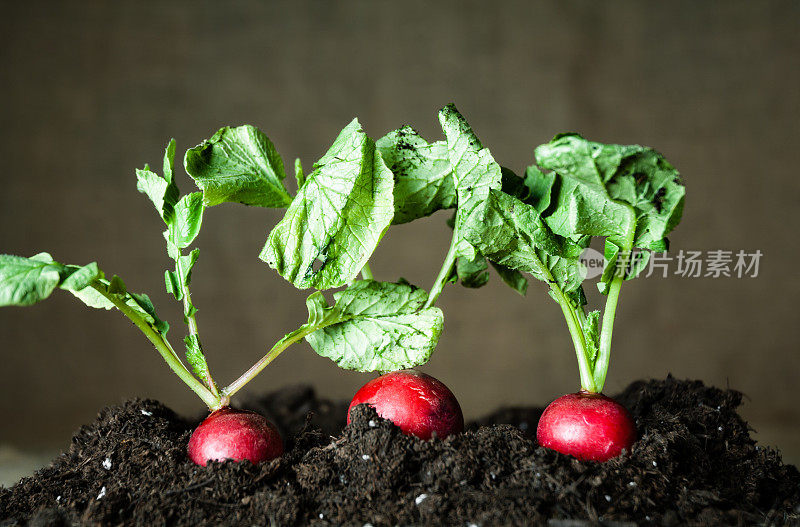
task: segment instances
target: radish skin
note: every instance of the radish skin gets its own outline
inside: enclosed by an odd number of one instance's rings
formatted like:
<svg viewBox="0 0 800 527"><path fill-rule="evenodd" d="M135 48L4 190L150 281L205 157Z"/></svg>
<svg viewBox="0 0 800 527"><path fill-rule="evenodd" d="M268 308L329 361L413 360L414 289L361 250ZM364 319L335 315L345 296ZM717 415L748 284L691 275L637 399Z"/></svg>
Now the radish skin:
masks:
<svg viewBox="0 0 800 527"><path fill-rule="evenodd" d="M435 434L439 439L462 432L464 427L463 415L459 403L453 394L442 382L431 376L412 370L401 370L381 376L365 384L355 395L348 409L347 423L350 424L350 410L358 404L368 404L375 408L379 416L390 420L407 435L413 435L425 440L429 439Z"/></svg>
<svg viewBox="0 0 800 527"><path fill-rule="evenodd" d="M603 462L618 456L623 450L630 450L637 437L634 421L630 414L623 406L612 399L601 394L582 391L565 395L555 400L546 408L539 421L537 428L537 439L540 445L577 458L584 461Z"/></svg>
<svg viewBox="0 0 800 527"><path fill-rule="evenodd" d="M233 409L229 407L225 407L210 414L195 430L188 443L188 454L190 459L198 465L206 466L209 461L219 461L230 460L239 461L248 460L254 463L271 460L280 456L283 452L283 442L276 428L264 417L254 412Z"/></svg>

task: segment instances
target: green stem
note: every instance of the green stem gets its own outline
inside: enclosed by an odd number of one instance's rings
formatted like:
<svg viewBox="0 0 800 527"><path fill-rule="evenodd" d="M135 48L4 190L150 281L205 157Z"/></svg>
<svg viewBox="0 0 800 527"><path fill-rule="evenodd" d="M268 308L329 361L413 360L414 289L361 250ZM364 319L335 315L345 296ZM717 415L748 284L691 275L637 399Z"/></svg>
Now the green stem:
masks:
<svg viewBox="0 0 800 527"><path fill-rule="evenodd" d="M550 283L551 290L560 306L570 332L578 361L582 389L589 392L593 392L597 391L588 357L586 341L579 315L576 313L576 309L552 279Z"/></svg>
<svg viewBox="0 0 800 527"><path fill-rule="evenodd" d="M181 289L183 293L183 304L184 312L190 335L195 337L200 353L203 354L201 341L200 341L196 317L195 313L191 313L193 305L191 301L191 294L188 285L181 279ZM206 386L215 397L219 399L219 393L215 382L214 382L206 362L205 369L202 376L207 380ZM176 266L179 277L184 276L179 264L180 260L176 260Z"/></svg>
<svg viewBox="0 0 800 527"><path fill-rule="evenodd" d="M272 349L256 363L237 379L221 391L223 405L227 403L233 395L243 387L292 344L302 339L309 334L325 326L323 325L305 325L286 335L274 345Z"/></svg>
<svg viewBox="0 0 800 527"><path fill-rule="evenodd" d="M598 355L594 365L593 377L598 392L602 391L608 371L610 361L612 334L621 287L631 258L635 238L636 220L635 210L630 205L624 204L627 209L629 217L628 231L622 241L616 262L615 274L609 286L605 308L603 314ZM622 269L618 268L622 263Z"/></svg>
<svg viewBox="0 0 800 527"><path fill-rule="evenodd" d="M432 307L440 295L451 274L456 261L456 247L459 235L457 227L455 227L449 249L439 273L428 295L424 308Z"/></svg>
<svg viewBox="0 0 800 527"><path fill-rule="evenodd" d="M370 267L368 263L365 263L361 270L362 278L365 280L371 280L373 279L373 275Z"/></svg>
<svg viewBox="0 0 800 527"><path fill-rule="evenodd" d="M597 392L602 391L608 370L610 359L612 334L618 300L623 280L623 276L617 276L612 281L609 287L608 295L603 316L598 355L595 365L594 378L594 382L597 387Z"/></svg>
<svg viewBox="0 0 800 527"><path fill-rule="evenodd" d="M153 345L176 375L206 403L209 409L213 410L220 407L219 397L215 397L208 389L187 370L163 335L153 329L142 317L115 295L108 294L103 285L96 282L91 286L111 302L138 327Z"/></svg>

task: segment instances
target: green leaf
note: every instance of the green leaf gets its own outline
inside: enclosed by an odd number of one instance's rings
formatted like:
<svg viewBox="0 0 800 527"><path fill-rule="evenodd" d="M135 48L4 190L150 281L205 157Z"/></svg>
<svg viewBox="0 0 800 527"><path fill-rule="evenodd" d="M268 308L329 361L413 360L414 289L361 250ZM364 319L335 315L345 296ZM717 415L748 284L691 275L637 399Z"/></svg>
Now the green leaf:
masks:
<svg viewBox="0 0 800 527"><path fill-rule="evenodd" d="M303 171L302 164L300 158L295 158L295 177L299 190L304 185L305 181L305 176Z"/></svg>
<svg viewBox="0 0 800 527"><path fill-rule="evenodd" d="M108 285L107 290L109 294L120 296L124 296L127 291L124 281L117 275L113 275L113 276Z"/></svg>
<svg viewBox="0 0 800 527"><path fill-rule="evenodd" d="M167 252L168 256L174 260L177 260L181 255L181 251L179 247L174 243L172 233L170 228L162 232L163 236L166 242L167 248Z"/></svg>
<svg viewBox="0 0 800 527"><path fill-rule="evenodd" d="M80 300L86 305L93 308L109 310L115 307L113 303L99 292L92 287L87 287L79 290L69 290L70 293ZM100 281L103 288L107 288L109 282L102 278Z"/></svg>
<svg viewBox="0 0 800 527"><path fill-rule="evenodd" d="M539 213L544 213L550 205L551 199L552 188L554 184L556 175L552 173L545 174L535 166L527 166L523 185L527 191L527 196L522 200L534 207Z"/></svg>
<svg viewBox="0 0 800 527"><path fill-rule="evenodd" d="M582 328L586 339L589 363L593 369L596 359L600 344L600 310L593 310L587 314L584 327Z"/></svg>
<svg viewBox="0 0 800 527"><path fill-rule="evenodd" d="M182 255L177 263L177 266L179 270L181 283L187 286L191 284L191 275L193 268L199 257L199 248L195 248L189 255Z"/></svg>
<svg viewBox="0 0 800 527"><path fill-rule="evenodd" d="M169 324L165 321L158 318L153 305L149 298L146 294L128 293L125 299L126 303L133 308L134 304L140 308L141 312L143 312L147 315L145 318L157 331L164 335L168 332Z"/></svg>
<svg viewBox="0 0 800 527"><path fill-rule="evenodd" d="M648 249L661 246L665 237L679 222L683 209L685 190L677 170L655 150L637 145L610 145L589 141L576 134L564 134L555 137L551 142L536 148L536 158L541 167L552 170L558 177L555 210L546 220L554 232L567 236L576 234L596 236L607 236L622 249L628 250L633 247ZM632 247L626 247L623 239L630 233L631 229L635 230ZM634 212L633 226L630 213L631 207Z"/></svg>
<svg viewBox="0 0 800 527"><path fill-rule="evenodd" d="M210 207L226 202L274 208L282 208L287 206L293 201L283 185L285 174L282 160L274 146L265 134L250 124L234 128L226 127L221 129L208 140L186 152L184 163L187 172L203 192L205 205Z"/></svg>
<svg viewBox="0 0 800 527"><path fill-rule="evenodd" d="M306 336L306 340L319 355L329 358L343 368L358 371L390 371L417 366L426 362L435 348L443 327L443 314L438 308L432 307L420 310L427 297L425 291L406 284L388 283L365 280L356 282L346 289L334 294L335 306L327 307L320 292L309 296L309 325L322 323L331 324Z"/></svg>
<svg viewBox="0 0 800 527"><path fill-rule="evenodd" d="M172 138L166 148L163 160L163 174L164 178L168 183L172 183L174 180L174 160L176 152L176 142L174 138Z"/></svg>
<svg viewBox="0 0 800 527"><path fill-rule="evenodd" d="M94 308L110 309L116 306L106 295L117 297L140 316L152 327L164 335L168 330L168 324L158 318L152 303L146 295L126 292L126 287L122 279L115 275L107 281L95 262L84 266L66 265L56 262L48 253L41 253L29 258L10 255L0 255L0 306L15 305L30 305L49 297L57 286L68 291L87 305Z"/></svg>
<svg viewBox="0 0 800 527"><path fill-rule="evenodd" d="M200 230L204 211L203 194L199 192L184 195L175 206L174 211L174 220L168 224L168 228L170 239L179 249L187 247L194 241Z"/></svg>
<svg viewBox="0 0 800 527"><path fill-rule="evenodd" d="M463 286L469 288L478 288L484 286L489 280L488 265L485 258L477 253L475 259L469 260L465 257L459 257L456 262L456 270L457 276Z"/></svg>
<svg viewBox="0 0 800 527"><path fill-rule="evenodd" d="M151 171L147 165L142 170L136 169L137 181L137 190L147 195L164 221L168 224L173 220L173 209L179 197L179 191L174 179L174 160L176 144L173 138L165 149L163 165L164 176L162 177Z"/></svg>
<svg viewBox="0 0 800 527"><path fill-rule="evenodd" d="M165 270L165 283L167 292L172 294L176 300L181 301L183 298L183 292L180 285L179 279L175 271L169 270Z"/></svg>
<svg viewBox="0 0 800 527"><path fill-rule="evenodd" d="M475 210L466 220L463 225L465 239L492 261L509 268L531 273L538 279L548 283L554 280L565 294L577 290L580 286L583 277L582 266L579 257L585 245L557 235L549 229L534 206L525 203L499 190L492 190L481 208Z"/></svg>
<svg viewBox="0 0 800 527"><path fill-rule="evenodd" d="M187 335L184 339L186 350L186 354L185 354L187 361L191 367L194 374L207 385L209 384L208 374L209 370L205 357L202 351L199 339L196 335Z"/></svg>
<svg viewBox="0 0 800 527"><path fill-rule="evenodd" d="M355 278L367 262L392 220L394 212L392 193L393 175L381 158L373 141L364 134L357 120L353 120L340 134L330 149L315 166L281 221L271 232L259 257L298 288L328 289L342 286Z"/></svg>
<svg viewBox="0 0 800 527"><path fill-rule="evenodd" d="M447 140L448 156L453 173L458 205L454 230L459 237L456 247L456 255L471 260L476 258L475 248L461 236L465 220L482 206L487 198L491 189L501 189L501 168L494 160L489 150L483 147L471 128L452 103L439 111L439 119Z"/></svg>
<svg viewBox="0 0 800 527"><path fill-rule="evenodd" d="M527 291L528 283L527 279L518 271L494 262L490 262L504 283L519 293L520 295L525 296Z"/></svg>
<svg viewBox="0 0 800 527"><path fill-rule="evenodd" d="M164 211L165 195L168 185L167 181L155 173L149 171L146 166L145 169L136 169L137 181L137 190L147 196L153 204L161 217L164 218Z"/></svg>
<svg viewBox="0 0 800 527"><path fill-rule="evenodd" d="M41 253L29 258L10 255L0 255L0 306L15 305L23 306L30 305L45 299L58 287L68 291L92 308L110 309L116 306L94 286L99 287L104 293L118 297L155 329L165 335L168 329L168 324L157 317L154 307L147 296L127 292L123 280L114 274L110 281L105 279L95 262L84 266L66 265L56 262L48 253Z"/></svg>
<svg viewBox="0 0 800 527"><path fill-rule="evenodd" d="M51 256L46 253L41 253L30 258L21 257L12 255L0 255L0 306L7 306L12 305L25 306L34 304L50 296L61 280L61 265L53 261Z"/></svg>
<svg viewBox="0 0 800 527"><path fill-rule="evenodd" d="M387 165L393 173L395 178L394 197L395 214L392 224L401 224L432 214L438 210L453 208L456 202L455 184L450 167L447 143L442 141L428 144L410 125L394 131L376 141L376 145Z"/></svg>
<svg viewBox="0 0 800 527"><path fill-rule="evenodd" d="M76 291L90 286L95 281L103 277L103 273L98 268L97 263L93 262L84 266L65 266L68 270L67 274L62 273L62 281L59 286L61 289Z"/></svg>
<svg viewBox="0 0 800 527"><path fill-rule="evenodd" d="M339 320L340 313L329 307L322 292L316 291L307 297L306 304L309 315L308 319L307 326L311 327L324 325L326 319L335 320Z"/></svg>

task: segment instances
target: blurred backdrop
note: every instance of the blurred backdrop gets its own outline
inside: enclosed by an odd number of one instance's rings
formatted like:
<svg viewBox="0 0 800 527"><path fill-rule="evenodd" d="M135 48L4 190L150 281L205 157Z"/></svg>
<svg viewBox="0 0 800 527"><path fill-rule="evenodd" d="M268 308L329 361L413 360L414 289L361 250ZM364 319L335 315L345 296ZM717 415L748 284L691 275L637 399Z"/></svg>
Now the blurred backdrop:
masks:
<svg viewBox="0 0 800 527"><path fill-rule="evenodd" d="M762 250L758 278L652 278L630 282L623 288L607 392L615 393L635 379L674 374L747 393L743 412L763 443L780 447L789 461L800 462L800 349L796 301L800 288L796 235L800 181L797 171L800 109L800 2L565 2L534 5L528 2L189 2L145 2L4 3L0 27L0 182L0 252L29 255L46 250L65 263L98 262L107 273L121 275L132 290L148 292L177 339L183 332L178 304L165 293L163 271L169 264L161 234L163 226L147 199L136 191L134 169L146 163L159 166L164 145L175 136L181 153L225 125L254 124L266 131L289 166L296 156L309 168L355 115L374 139L407 122L432 141L441 138L436 111L454 101L499 162L519 172L533 161L533 148L560 131L577 131L597 141L646 144L657 148L683 173L688 191L684 220L671 237L673 250ZM65 448L73 431L104 406L135 396L153 397L190 416L202 411L202 403L175 377L140 333L120 313L91 310L61 291L35 307L0 309L0 444L28 450ZM440 300L447 322L437 353L424 370L442 379L458 396L469 418L503 405L542 405L558 395L578 388L577 364L560 310L536 281L523 299L501 284L496 275L484 289L448 288ZM208 210L198 242L202 254L194 273L193 298L210 364L219 382L231 381L280 337L306 320L305 293L294 289L256 257L279 215L273 210L224 205ZM449 244L446 213L391 229L371 263L378 280L404 277L425 288L433 281ZM372 376L342 371L301 344L286 352L248 387L260 393L294 383L312 383L324 397L347 398ZM192 185L181 172L183 190Z"/></svg>

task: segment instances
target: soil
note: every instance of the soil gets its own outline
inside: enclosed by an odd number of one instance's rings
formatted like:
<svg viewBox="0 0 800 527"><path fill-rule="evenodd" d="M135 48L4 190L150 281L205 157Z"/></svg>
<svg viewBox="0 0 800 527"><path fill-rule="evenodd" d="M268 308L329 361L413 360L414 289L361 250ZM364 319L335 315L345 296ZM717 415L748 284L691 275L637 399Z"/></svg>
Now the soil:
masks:
<svg viewBox="0 0 800 527"><path fill-rule="evenodd" d="M192 426L200 419L185 420L154 400L134 400L101 411L96 421L79 429L69 449L45 468L0 494L0 525L117 525L547 525L553 527L578 527L586 525L800 525L800 474L794 466L784 465L776 451L756 445L737 410L743 398L738 392L707 387L700 382L669 379L634 383L617 397L634 415L641 436L630 452L603 464L585 463L537 446L534 436L540 409L506 408L469 425L468 432L442 440L422 441L405 435L366 406L354 408L352 424L342 429L347 404L320 399L307 387L287 389L242 405L262 412L278 426L287 442L287 454L269 463L211 463L206 469L193 465L184 451Z"/></svg>

